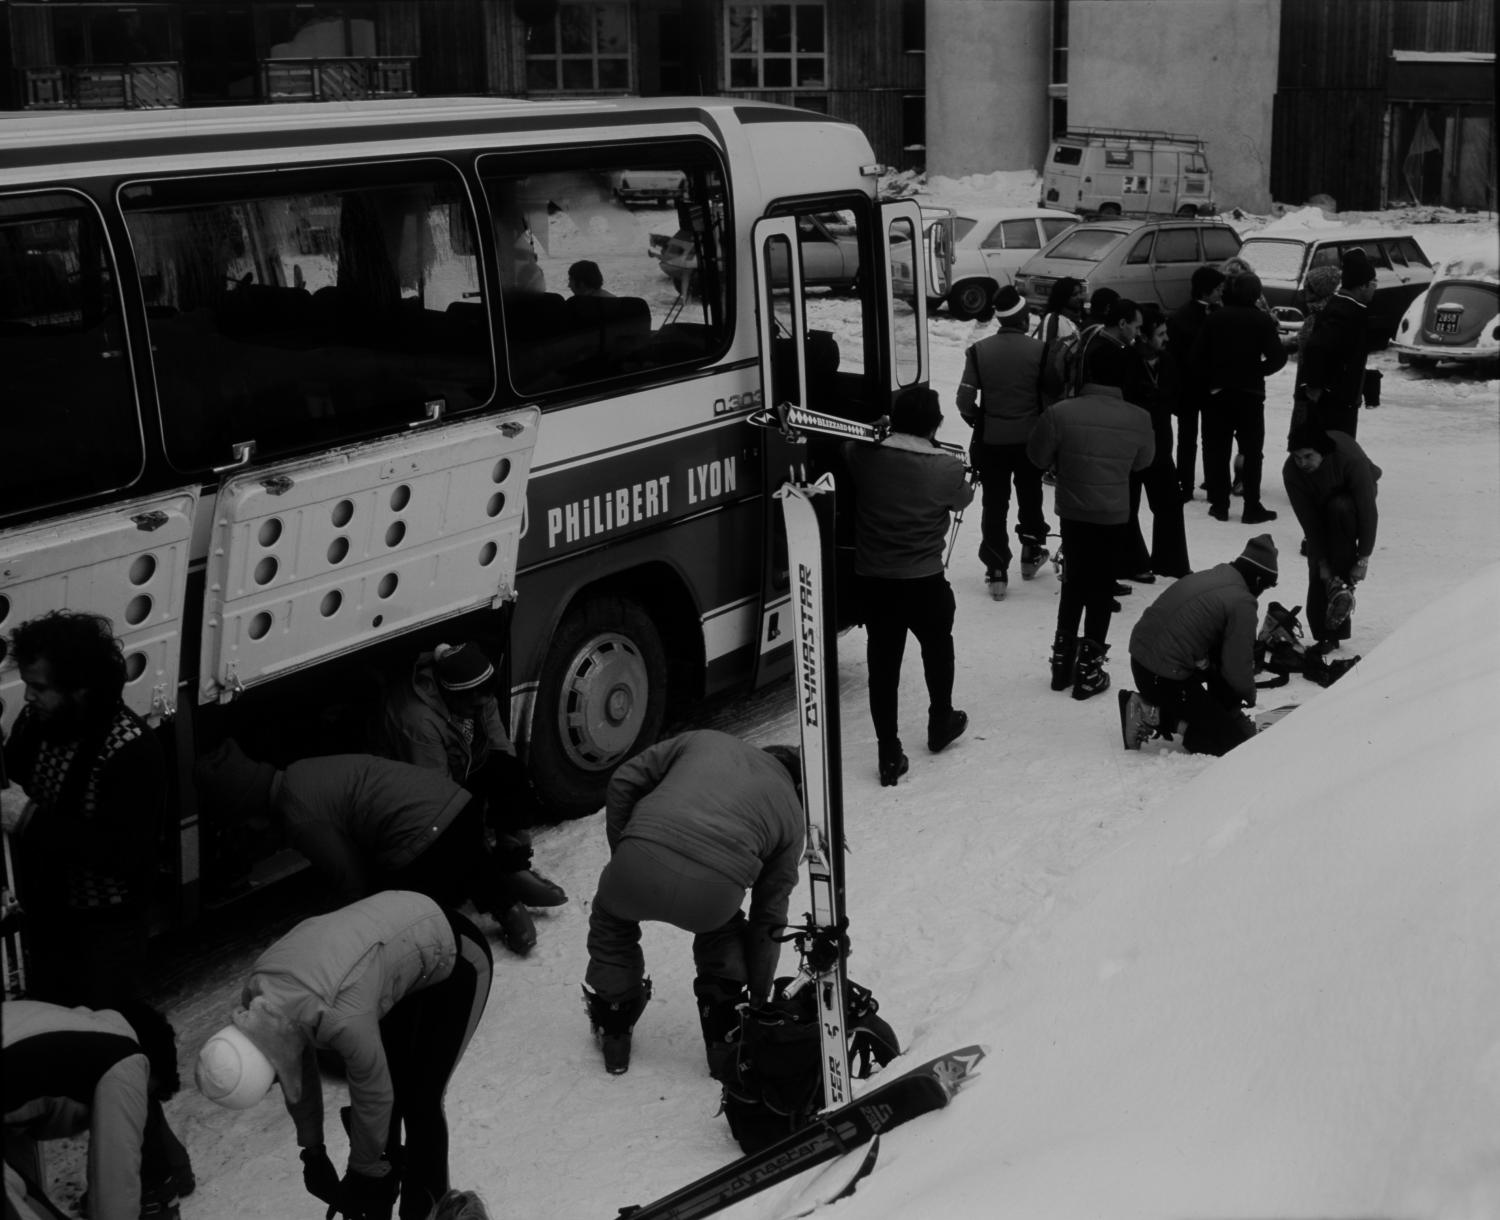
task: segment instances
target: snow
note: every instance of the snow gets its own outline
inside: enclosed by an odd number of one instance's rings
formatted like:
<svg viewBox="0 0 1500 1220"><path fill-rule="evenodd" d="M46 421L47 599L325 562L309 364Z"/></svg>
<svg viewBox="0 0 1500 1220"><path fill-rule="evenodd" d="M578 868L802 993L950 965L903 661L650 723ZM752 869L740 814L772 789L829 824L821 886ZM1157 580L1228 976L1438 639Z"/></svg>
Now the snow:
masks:
<svg viewBox="0 0 1500 1220"><path fill-rule="evenodd" d="M1383 352L1384 405L1361 416L1360 440L1383 469L1380 537L1354 618L1359 667L1326 692L1297 679L1264 701L1304 705L1225 760L1121 748L1113 693L1081 704L1048 689L1046 663L1058 591L1052 569L990 602L976 558L978 505L964 523L951 572L957 598L958 705L970 711L970 732L940 757L921 749L925 700L915 647L907 654L901 699L913 771L896 789L877 786L860 631L839 639L853 977L872 989L909 1051L889 1071L974 1040L991 1047L981 1073L948 1110L889 1133L873 1176L827 1214L840 1220L1367 1215L1482 1220L1500 1215L1500 773L1500 625L1500 386L1492 379L1408 370ZM479 1188L496 1216L575 1220L661 1195L736 1156L698 1038L688 934L648 925L643 942L657 995L638 1025L633 1067L623 1078L604 1074L579 1002L588 902L607 853L600 814L539 835L537 867L567 888L571 903L539 918L540 946L524 961L499 948L491 1004L447 1094L455 1185ZM187 1088L167 1109L192 1151L200 1183L184 1218L321 1216L302 1188L291 1123L277 1097L246 1113L220 1111ZM1269 384L1267 494L1284 578L1272 596L1291 606L1306 597L1296 529L1278 475L1291 395L1290 369ZM239 947L171 996L185 1062L231 1008L254 947ZM762 743L794 740L790 688L782 686L715 712L713 723ZM1232 558L1259 528L1211 521L1201 498L1185 509L1192 560L1200 568ZM1494 215L1424 225L1419 237L1434 259L1494 255ZM951 409L965 346L989 327L941 314L931 324L934 383ZM933 202L1033 202L1036 176L1002 174L926 185ZM1137 587L1112 628L1114 682L1129 685L1124 641L1157 587ZM771 1216L795 1184L739 1206L741 1220ZM343 1163L343 1135L329 1121L331 1155ZM335 1113L343 1086L327 1083L327 1113ZM965 439L950 408L946 438Z"/></svg>

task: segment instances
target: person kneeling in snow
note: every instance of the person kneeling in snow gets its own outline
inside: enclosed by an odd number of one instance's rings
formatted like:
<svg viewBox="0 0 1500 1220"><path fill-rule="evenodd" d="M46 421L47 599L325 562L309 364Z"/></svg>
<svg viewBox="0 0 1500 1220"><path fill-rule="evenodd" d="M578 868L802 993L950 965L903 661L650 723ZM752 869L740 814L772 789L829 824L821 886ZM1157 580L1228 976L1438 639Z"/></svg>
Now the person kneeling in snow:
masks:
<svg viewBox="0 0 1500 1220"><path fill-rule="evenodd" d="M652 993L640 945L642 921L664 922L694 933L695 989L711 1073L719 1075L719 1051L737 1022L737 1004L769 998L781 946L775 938L784 926L804 847L805 821L800 798L800 753L790 746L756 748L720 731L692 731L651 746L617 768L606 795L606 832L612 856L602 873L591 909L584 1000L609 1073L620 1074L628 1069L633 1028ZM748 920L740 908L748 888L751 898Z"/></svg>
<svg viewBox="0 0 1500 1220"><path fill-rule="evenodd" d="M198 1055L196 1079L203 1096L229 1109L248 1109L263 1099L277 1080L294 1123L308 1192L352 1220L389 1220L399 1191L401 1220L425 1220L449 1190L448 1137L442 1096L483 1012L492 985L493 963L486 941L470 921L419 893L391 890L299 924L257 958L230 1024L208 1039ZM320 1049L336 1053L345 1065L351 1105L348 1114L350 1150L348 1169L341 1180L324 1146L322 1090L316 1055Z"/></svg>
<svg viewBox="0 0 1500 1220"><path fill-rule="evenodd" d="M1119 691L1122 736L1126 750L1137 749L1155 733L1165 736L1178 731L1188 752L1220 756L1256 734L1253 722L1239 709L1255 704L1255 657L1259 594L1277 584L1277 550L1269 534L1252 537L1239 558L1178 580L1148 607L1132 632L1129 644L1132 674L1141 691Z"/></svg>

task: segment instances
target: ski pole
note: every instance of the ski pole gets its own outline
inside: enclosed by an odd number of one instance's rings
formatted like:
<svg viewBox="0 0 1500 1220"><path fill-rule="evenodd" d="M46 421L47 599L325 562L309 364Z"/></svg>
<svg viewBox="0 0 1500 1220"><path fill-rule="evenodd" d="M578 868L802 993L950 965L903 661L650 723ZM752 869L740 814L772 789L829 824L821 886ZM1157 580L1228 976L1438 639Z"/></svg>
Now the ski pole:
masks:
<svg viewBox="0 0 1500 1220"><path fill-rule="evenodd" d="M961 508L955 513L943 562L944 569L948 569L964 517L965 509ZM971 487L977 486L979 482L978 471L972 467L967 468L968 481Z"/></svg>

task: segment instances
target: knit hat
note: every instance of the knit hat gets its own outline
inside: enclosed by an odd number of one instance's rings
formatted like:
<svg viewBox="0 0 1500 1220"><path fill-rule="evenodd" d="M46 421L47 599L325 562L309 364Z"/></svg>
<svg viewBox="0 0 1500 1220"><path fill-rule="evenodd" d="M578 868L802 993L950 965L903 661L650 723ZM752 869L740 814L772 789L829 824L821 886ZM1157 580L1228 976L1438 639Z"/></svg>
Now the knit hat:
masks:
<svg viewBox="0 0 1500 1220"><path fill-rule="evenodd" d="M1343 253L1340 282L1343 289L1356 289L1377 279L1375 268L1362 248L1355 247Z"/></svg>
<svg viewBox="0 0 1500 1220"><path fill-rule="evenodd" d="M1295 428L1289 433L1287 446L1289 453L1304 449L1313 449L1326 456L1334 451L1335 445L1325 430L1310 424L1304 424Z"/></svg>
<svg viewBox="0 0 1500 1220"><path fill-rule="evenodd" d="M1239 558L1268 574L1274 583L1278 575L1277 549L1270 534L1262 534L1254 537L1248 542Z"/></svg>
<svg viewBox="0 0 1500 1220"><path fill-rule="evenodd" d="M937 393L926 385L912 385L899 393L892 405L889 418L892 431L920 437L928 436L942 423L942 415L940 401Z"/></svg>
<svg viewBox="0 0 1500 1220"><path fill-rule="evenodd" d="M479 647L470 641L456 646L439 643L434 651L435 673L439 684L445 691L458 692L472 690L491 680L494 674L494 667Z"/></svg>
<svg viewBox="0 0 1500 1220"><path fill-rule="evenodd" d="M252 760L245 755L233 738L229 738L195 764L194 778L201 803L212 805L214 818L229 824L240 824L252 818L267 818L271 811L271 791L276 769L272 764Z"/></svg>
<svg viewBox="0 0 1500 1220"><path fill-rule="evenodd" d="M209 1100L228 1109L241 1110L253 1107L265 1097L275 1079L275 1072L269 1060L239 1028L231 1024L211 1036L199 1051L194 1077L200 1093Z"/></svg>
<svg viewBox="0 0 1500 1220"><path fill-rule="evenodd" d="M1008 284L999 289L993 300L993 306L996 317L1001 319L1013 317L1025 311L1027 307L1026 303L1016 288L1012 284Z"/></svg>
<svg viewBox="0 0 1500 1220"><path fill-rule="evenodd" d="M1304 283L1306 297L1309 302L1316 302L1332 296L1338 289L1341 277L1340 270L1330 265L1317 266L1309 271Z"/></svg>

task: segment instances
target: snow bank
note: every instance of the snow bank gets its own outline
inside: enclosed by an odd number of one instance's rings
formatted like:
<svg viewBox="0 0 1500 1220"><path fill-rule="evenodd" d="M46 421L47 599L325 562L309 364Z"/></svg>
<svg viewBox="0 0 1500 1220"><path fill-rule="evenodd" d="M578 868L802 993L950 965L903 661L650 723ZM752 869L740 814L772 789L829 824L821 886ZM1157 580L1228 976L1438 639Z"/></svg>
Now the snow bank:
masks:
<svg viewBox="0 0 1500 1220"><path fill-rule="evenodd" d="M981 1077L945 1115L897 1134L878 1187L840 1210L841 1217L1017 1215L1021 1217L1347 1215L1491 1218L1500 1214L1500 827L1497 813L1500 667L1500 565L1410 619L1337 685L1179 790L1127 843L1081 870L1058 898L1064 912L944 1029L978 1031L994 1045Z"/></svg>

